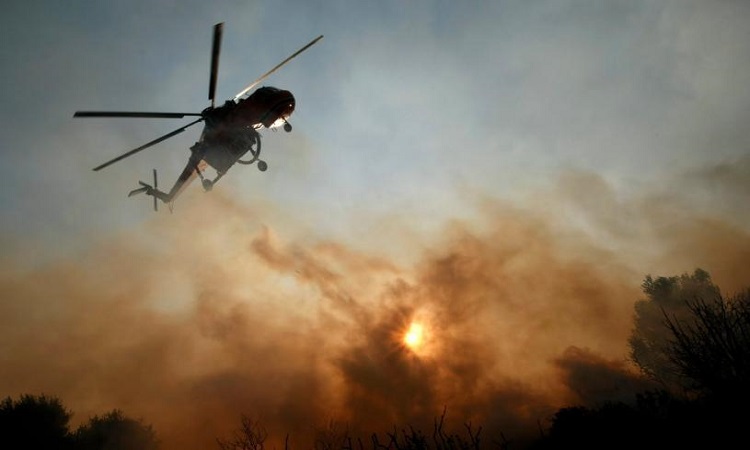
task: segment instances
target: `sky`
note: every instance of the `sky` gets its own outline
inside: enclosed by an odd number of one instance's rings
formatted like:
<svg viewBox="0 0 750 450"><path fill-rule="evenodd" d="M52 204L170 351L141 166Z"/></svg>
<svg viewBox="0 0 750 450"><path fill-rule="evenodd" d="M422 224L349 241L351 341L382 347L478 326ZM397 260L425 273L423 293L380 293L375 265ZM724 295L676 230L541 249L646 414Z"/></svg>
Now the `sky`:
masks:
<svg viewBox="0 0 750 450"><path fill-rule="evenodd" d="M0 397L42 392L60 397L79 422L117 407L154 425L166 448L209 448L238 425L241 413L256 417L277 437L287 434L301 447L329 420L366 432L431 418L444 411L459 424L467 418L518 436L562 406L626 396L643 385L627 358L633 311L645 275L672 276L703 268L727 295L750 286L750 127L750 4L743 1L640 0L440 1L227 1L27 2L5 1L0 26L0 245ZM216 97L226 100L319 34L324 38L262 83L292 91L297 101L292 132L262 131L267 173L245 165L232 168L210 194L192 184L170 210L152 211L151 199L126 195L157 168L161 186L176 178L200 132L199 126L97 173L91 168L189 122L171 119L73 119L76 110L200 111L207 106L212 27L225 22ZM401 339L414 322L424 327L422 341L412 349Z"/></svg>

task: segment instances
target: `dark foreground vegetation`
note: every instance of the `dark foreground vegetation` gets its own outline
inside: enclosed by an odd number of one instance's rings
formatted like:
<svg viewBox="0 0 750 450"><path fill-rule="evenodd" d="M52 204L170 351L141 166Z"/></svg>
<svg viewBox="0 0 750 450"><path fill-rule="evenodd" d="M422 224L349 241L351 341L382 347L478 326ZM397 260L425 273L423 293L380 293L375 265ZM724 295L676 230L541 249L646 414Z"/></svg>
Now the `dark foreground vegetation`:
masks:
<svg viewBox="0 0 750 450"><path fill-rule="evenodd" d="M150 425L128 417L118 410L114 410L102 416L94 416L74 430L70 429L69 423L72 415L56 397L23 395L17 400L7 398L0 402L0 448L10 450L20 449L81 450L96 450L100 449L121 450L154 450L160 447L155 432Z"/></svg>
<svg viewBox="0 0 750 450"><path fill-rule="evenodd" d="M445 430L445 414L435 419L433 429L425 431L407 425L364 437L350 435L347 430L333 423L320 431L312 446L316 450L464 450L499 449L503 450L675 448L717 449L750 448L748 425L750 402L750 289L729 297L723 296L706 271L698 269L694 273L673 277L646 278L643 284L644 298L636 303L634 328L629 341L632 361L660 388L639 393L632 402L612 401L601 404L572 406L558 410L548 423L539 426L539 435L530 441L515 440L498 430L487 430L468 424L456 431ZM74 431L69 428L70 414L55 397L23 395L17 400L8 398L0 402L0 446L4 449L74 449L151 450L160 446L152 426L127 417L119 410L92 418ZM216 439L219 450L265 450L267 433L260 423L243 415L240 428L230 437Z"/></svg>

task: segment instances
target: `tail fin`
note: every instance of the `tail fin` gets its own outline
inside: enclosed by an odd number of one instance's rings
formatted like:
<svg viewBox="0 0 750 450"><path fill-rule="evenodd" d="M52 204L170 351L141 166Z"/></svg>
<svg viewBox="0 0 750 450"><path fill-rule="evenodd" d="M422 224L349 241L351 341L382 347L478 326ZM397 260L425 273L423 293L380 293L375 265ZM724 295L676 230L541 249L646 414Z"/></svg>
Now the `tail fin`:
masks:
<svg viewBox="0 0 750 450"><path fill-rule="evenodd" d="M141 181L138 182L140 183L142 187L133 190L129 192L128 197L131 197L137 194L138 194L149 191L150 189L154 189L151 186Z"/></svg>

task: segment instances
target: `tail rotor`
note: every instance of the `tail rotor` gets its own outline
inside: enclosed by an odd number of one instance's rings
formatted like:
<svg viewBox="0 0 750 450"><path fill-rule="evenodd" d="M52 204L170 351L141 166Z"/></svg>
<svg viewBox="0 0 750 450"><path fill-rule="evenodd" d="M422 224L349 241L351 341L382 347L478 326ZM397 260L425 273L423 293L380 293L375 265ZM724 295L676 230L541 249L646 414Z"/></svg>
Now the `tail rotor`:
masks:
<svg viewBox="0 0 750 450"><path fill-rule="evenodd" d="M133 190L129 192L128 197L131 197L138 194L143 193L153 196L153 207L154 211L158 211L158 200L164 198L164 194L158 191L158 180L157 173L156 169L153 169L153 176L154 180L152 186L142 181L139 181L140 187Z"/></svg>
<svg viewBox="0 0 750 450"><path fill-rule="evenodd" d="M153 184L154 190L158 189L157 169L153 169L154 186ZM156 196L154 196L153 199L153 205L154 211L158 211L158 200Z"/></svg>

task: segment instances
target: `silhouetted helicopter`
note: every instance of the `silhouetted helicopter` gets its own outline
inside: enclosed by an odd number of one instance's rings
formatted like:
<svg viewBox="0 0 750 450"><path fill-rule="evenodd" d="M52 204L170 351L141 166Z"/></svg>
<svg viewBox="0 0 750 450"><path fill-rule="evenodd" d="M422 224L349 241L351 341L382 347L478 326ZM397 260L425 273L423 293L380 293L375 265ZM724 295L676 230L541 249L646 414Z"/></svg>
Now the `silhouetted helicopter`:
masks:
<svg viewBox="0 0 750 450"><path fill-rule="evenodd" d="M282 125L286 132L293 130L288 120L295 108L295 99L291 92L268 86L261 87L245 98L247 93L279 68L324 37L319 36L257 79L221 106L215 106L215 95L220 52L224 23L214 25L208 98L212 104L199 113L87 111L76 111L73 117L177 118L183 118L187 116L198 116L197 120L104 163L92 169L98 171L114 163L181 133L191 126L201 122L206 122L198 142L190 148L190 155L186 166L168 193L158 190L157 173L155 169L153 186L139 180L140 187L130 192L128 196L145 193L154 197L154 210L158 209L157 199L171 205L182 190L196 177L200 177L203 187L207 192L236 163L248 165L255 163L260 171L267 170L267 163L260 159L261 143L260 128L274 128ZM203 171L209 166L217 172L213 179L206 178ZM252 156L247 160L241 159L248 151Z"/></svg>

